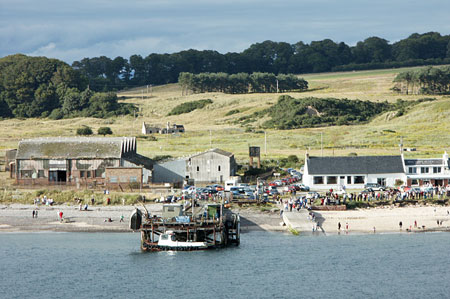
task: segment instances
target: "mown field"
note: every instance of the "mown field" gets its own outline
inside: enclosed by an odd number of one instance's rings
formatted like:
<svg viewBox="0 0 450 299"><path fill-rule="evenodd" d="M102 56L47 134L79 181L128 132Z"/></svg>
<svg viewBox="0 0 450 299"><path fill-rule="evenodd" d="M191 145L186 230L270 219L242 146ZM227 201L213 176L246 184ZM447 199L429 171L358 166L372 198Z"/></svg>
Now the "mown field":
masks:
<svg viewBox="0 0 450 299"><path fill-rule="evenodd" d="M261 146L262 159L276 159L293 154L303 157L307 148L312 155L321 155L321 134L323 138L324 155L346 155L350 153L361 155L384 154L399 154L398 144L402 135L404 147L416 147L418 151L407 155L424 156L441 155L444 150L450 151L450 97L436 96L437 101L420 104L407 111L406 115L392 118L391 112L377 117L369 123L358 125L289 130L267 130L267 150L265 146L265 133L257 128L262 119L251 126L256 128L252 133L235 122L241 117L266 108L275 103L280 94L259 94L237 95L214 93L183 95L180 87L176 84L154 87L147 95L147 88L118 93L122 101L135 104L139 109L135 117L127 116L105 119L83 118L56 120L40 119L30 119L24 120L12 119L0 121L0 155L4 155L4 149L16 148L19 139L46 136L75 136L76 129L85 124L93 128L94 132L100 127L107 126L113 130L115 136L140 136L142 122L163 126L167 122L185 125L186 133L166 136L156 135L156 141L138 138L138 152L149 157L168 155L176 157L188 155L209 149L210 145L235 153L238 161L246 163L249 145ZM394 69L341 73L312 74L303 76L309 83L310 90L302 93L285 93L295 98L306 97L330 97L393 102L400 98L406 100L414 100L425 97L420 95L400 95L392 92L393 80L397 73L406 69ZM210 99L214 102L202 109L185 114L173 116L166 116L178 104L201 99ZM226 116L231 109L239 112Z"/></svg>

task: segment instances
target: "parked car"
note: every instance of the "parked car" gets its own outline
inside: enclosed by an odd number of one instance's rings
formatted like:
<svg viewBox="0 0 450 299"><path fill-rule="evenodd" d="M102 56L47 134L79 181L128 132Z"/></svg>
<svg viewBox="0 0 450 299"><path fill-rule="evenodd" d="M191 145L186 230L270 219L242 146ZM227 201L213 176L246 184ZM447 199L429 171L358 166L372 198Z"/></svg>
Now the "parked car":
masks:
<svg viewBox="0 0 450 299"><path fill-rule="evenodd" d="M386 188L377 183L366 183L364 186L365 189L371 188L372 190L377 191L384 191Z"/></svg>
<svg viewBox="0 0 450 299"><path fill-rule="evenodd" d="M182 191L182 194L185 195L189 195L195 193L195 192L197 188L194 186L185 186Z"/></svg>
<svg viewBox="0 0 450 299"><path fill-rule="evenodd" d="M310 191L310 190L309 186L307 186L303 184L298 184L299 188L300 186L300 191Z"/></svg>

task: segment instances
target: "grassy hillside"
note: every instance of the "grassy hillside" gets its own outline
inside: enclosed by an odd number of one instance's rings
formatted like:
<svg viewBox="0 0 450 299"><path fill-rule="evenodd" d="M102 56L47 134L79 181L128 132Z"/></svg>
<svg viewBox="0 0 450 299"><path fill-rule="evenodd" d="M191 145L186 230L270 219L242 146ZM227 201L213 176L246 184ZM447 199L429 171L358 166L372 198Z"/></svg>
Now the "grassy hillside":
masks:
<svg viewBox="0 0 450 299"><path fill-rule="evenodd" d="M182 156L205 150L210 147L210 138L213 147L218 147L235 153L239 161L246 161L249 145L260 146L264 158L278 158L293 154L302 158L308 147L313 155L321 155L321 134L323 135L324 155L346 155L351 152L355 152L359 155L370 154L398 154L398 145L401 135L405 147L416 147L419 151L413 154L424 156L442 154L443 150L450 152L450 98L437 96L437 101L416 105L403 116L392 118L391 112L381 115L367 124L360 125L278 131L274 130L267 130L267 156L264 145L264 132L258 129L251 132L235 123L238 119L269 107L277 101L279 94L258 94L236 95L217 93L182 95L182 90L176 83L152 88L147 96L147 88L124 92L118 94L122 102L135 104L139 109L136 116L124 116L107 119L81 118L52 121L47 119L32 119L24 120L12 119L0 121L0 156L6 148L15 148L19 139L44 136L75 136L76 129L82 125L91 126L95 133L99 127L109 126L113 131L115 136L140 136L142 122L158 125L164 125L168 122L186 125L186 134L164 136L156 135L156 142L138 138L138 152L149 157L160 155ZM295 98L310 97L329 97L394 102L398 99L415 100L424 97L417 95L400 95L393 93L390 89L393 85L392 81L396 74L407 69L397 69L341 73L314 74L303 76L309 83L311 90L300 93L284 93ZM183 103L211 98L213 103L191 112L178 115L167 116L174 107ZM251 126L255 127L268 119L263 118Z"/></svg>

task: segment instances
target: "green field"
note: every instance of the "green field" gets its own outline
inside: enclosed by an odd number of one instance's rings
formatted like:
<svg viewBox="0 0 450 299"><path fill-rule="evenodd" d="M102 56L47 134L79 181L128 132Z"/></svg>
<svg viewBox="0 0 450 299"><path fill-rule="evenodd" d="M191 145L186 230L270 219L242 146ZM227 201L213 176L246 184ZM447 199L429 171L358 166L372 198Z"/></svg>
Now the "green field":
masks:
<svg viewBox="0 0 450 299"><path fill-rule="evenodd" d="M352 152L362 155L399 153L398 145L402 135L404 147L416 147L418 151L407 155L433 156L442 154L444 150L450 151L450 97L436 96L437 101L419 104L400 117L393 118L390 112L380 116L366 124L350 126L340 126L279 131L275 130L267 130L267 150L265 146L265 134L257 128L264 118L251 125L256 128L256 132L246 132L246 128L238 125L234 122L241 117L266 108L275 103L280 94L253 94L237 95L217 93L182 95L181 89L176 83L152 88L147 95L147 88L118 93L121 101L135 104L139 109L135 117L125 116L108 119L81 118L57 120L39 119L10 119L0 121L0 155L4 154L5 149L16 148L18 141L24 138L47 136L75 136L76 129L83 125L91 126L95 132L100 127L109 126L113 131L115 136L136 136L141 135L142 122L157 125L164 125L168 122L185 125L186 133L166 136L156 135L156 142L138 138L138 152L149 157L154 157L159 155L184 156L209 149L210 145L235 153L238 162L247 163L248 145L261 146L262 159L276 159L293 154L303 157L307 148L312 155L321 155L321 133L323 137L323 155L346 155ZM284 93L296 98L305 97L330 97L393 102L400 98L406 100L414 100L425 97L420 95L401 95L393 93L390 89L393 85L392 81L396 74L406 69L383 70L305 75L310 87L309 91L298 93ZM209 98L214 102L202 109L179 115L167 116L174 107L181 103ZM226 116L231 109L240 111Z"/></svg>

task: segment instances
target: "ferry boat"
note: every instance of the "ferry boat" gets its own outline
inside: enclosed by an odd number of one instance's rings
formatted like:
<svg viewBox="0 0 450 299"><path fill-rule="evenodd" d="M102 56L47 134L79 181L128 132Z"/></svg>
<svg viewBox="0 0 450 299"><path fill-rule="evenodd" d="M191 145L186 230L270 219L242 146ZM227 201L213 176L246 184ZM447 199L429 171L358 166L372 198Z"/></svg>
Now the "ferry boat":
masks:
<svg viewBox="0 0 450 299"><path fill-rule="evenodd" d="M150 215L144 205L144 212L136 208L130 219L130 229L141 232L141 249L144 251L162 251L167 250L180 251L204 250L224 247L232 245L238 246L240 242L240 216L234 213L222 204L206 204L202 208L195 211L195 204L185 206L181 204L164 204L162 215Z"/></svg>

